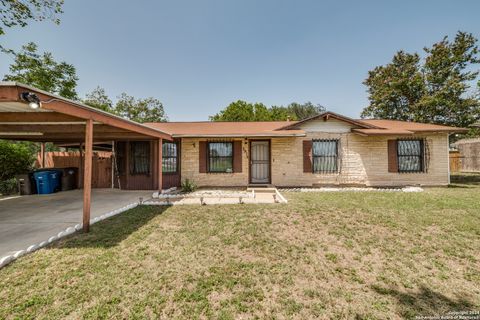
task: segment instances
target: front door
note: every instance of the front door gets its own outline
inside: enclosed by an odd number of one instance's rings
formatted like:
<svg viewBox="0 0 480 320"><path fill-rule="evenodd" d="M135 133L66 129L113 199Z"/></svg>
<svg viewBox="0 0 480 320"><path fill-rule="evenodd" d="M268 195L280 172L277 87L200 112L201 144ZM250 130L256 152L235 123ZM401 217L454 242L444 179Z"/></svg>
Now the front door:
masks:
<svg viewBox="0 0 480 320"><path fill-rule="evenodd" d="M250 148L250 157L251 155L250 164L250 177L251 183L258 183L262 184L266 183L270 183L270 141L251 141Z"/></svg>

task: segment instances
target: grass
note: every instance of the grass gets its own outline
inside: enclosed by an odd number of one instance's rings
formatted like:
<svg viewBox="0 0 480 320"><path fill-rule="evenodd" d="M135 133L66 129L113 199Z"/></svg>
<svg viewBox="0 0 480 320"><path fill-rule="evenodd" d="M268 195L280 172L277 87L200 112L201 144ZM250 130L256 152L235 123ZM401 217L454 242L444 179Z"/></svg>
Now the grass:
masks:
<svg viewBox="0 0 480 320"><path fill-rule="evenodd" d="M447 188L428 189L422 193L286 193L289 205L181 206L167 208L141 207L94 225L90 233L75 235L52 246L20 259L0 271L0 319L53 319L57 318L112 319L138 318L193 319L301 319L314 318L397 319L459 311L480 309L480 184L470 178L455 177L454 181L466 182Z"/></svg>

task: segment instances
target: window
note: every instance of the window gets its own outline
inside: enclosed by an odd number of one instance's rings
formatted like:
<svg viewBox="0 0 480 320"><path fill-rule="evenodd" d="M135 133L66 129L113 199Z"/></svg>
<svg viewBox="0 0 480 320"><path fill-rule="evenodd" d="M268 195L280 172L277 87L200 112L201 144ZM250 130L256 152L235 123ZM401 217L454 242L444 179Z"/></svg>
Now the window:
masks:
<svg viewBox="0 0 480 320"><path fill-rule="evenodd" d="M334 173L338 172L338 140L314 140L313 143L312 153L313 157L313 173Z"/></svg>
<svg viewBox="0 0 480 320"><path fill-rule="evenodd" d="M150 142L146 141L137 141L135 142L131 142L130 163L130 174L150 174Z"/></svg>
<svg viewBox="0 0 480 320"><path fill-rule="evenodd" d="M176 173L178 170L178 147L177 143L169 142L164 142L162 146L162 172L165 173Z"/></svg>
<svg viewBox="0 0 480 320"><path fill-rule="evenodd" d="M423 172L424 164L424 140L398 140L397 148L398 170L400 172Z"/></svg>
<svg viewBox="0 0 480 320"><path fill-rule="evenodd" d="M208 155L208 172L233 172L233 142L210 142L207 149Z"/></svg>

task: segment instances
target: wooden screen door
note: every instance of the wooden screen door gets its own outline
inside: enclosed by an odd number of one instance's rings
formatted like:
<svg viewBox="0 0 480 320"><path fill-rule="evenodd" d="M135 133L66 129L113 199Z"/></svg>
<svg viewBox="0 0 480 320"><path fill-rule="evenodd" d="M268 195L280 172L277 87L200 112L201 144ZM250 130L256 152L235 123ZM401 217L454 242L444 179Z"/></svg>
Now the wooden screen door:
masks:
<svg viewBox="0 0 480 320"><path fill-rule="evenodd" d="M270 183L270 141L251 141L250 148L250 157L251 155L250 164L250 183Z"/></svg>

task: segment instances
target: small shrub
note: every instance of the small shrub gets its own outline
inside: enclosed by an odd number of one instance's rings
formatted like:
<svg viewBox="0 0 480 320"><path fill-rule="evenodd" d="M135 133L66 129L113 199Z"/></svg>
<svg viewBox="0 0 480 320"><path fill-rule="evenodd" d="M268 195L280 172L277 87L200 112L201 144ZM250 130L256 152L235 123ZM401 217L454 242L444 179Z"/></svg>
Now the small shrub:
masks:
<svg viewBox="0 0 480 320"><path fill-rule="evenodd" d="M181 186L183 192L192 192L196 190L197 188L197 186L194 181L193 181L189 179L185 179L182 183Z"/></svg>
<svg viewBox="0 0 480 320"><path fill-rule="evenodd" d="M14 178L16 174L21 174L29 172L35 159L33 154L28 145L24 143L16 143L4 140L0 140L0 181L6 181Z"/></svg>
<svg viewBox="0 0 480 320"><path fill-rule="evenodd" d="M0 194L3 195L9 195L14 194L18 192L17 184L17 180L14 178L11 179L0 181Z"/></svg>

